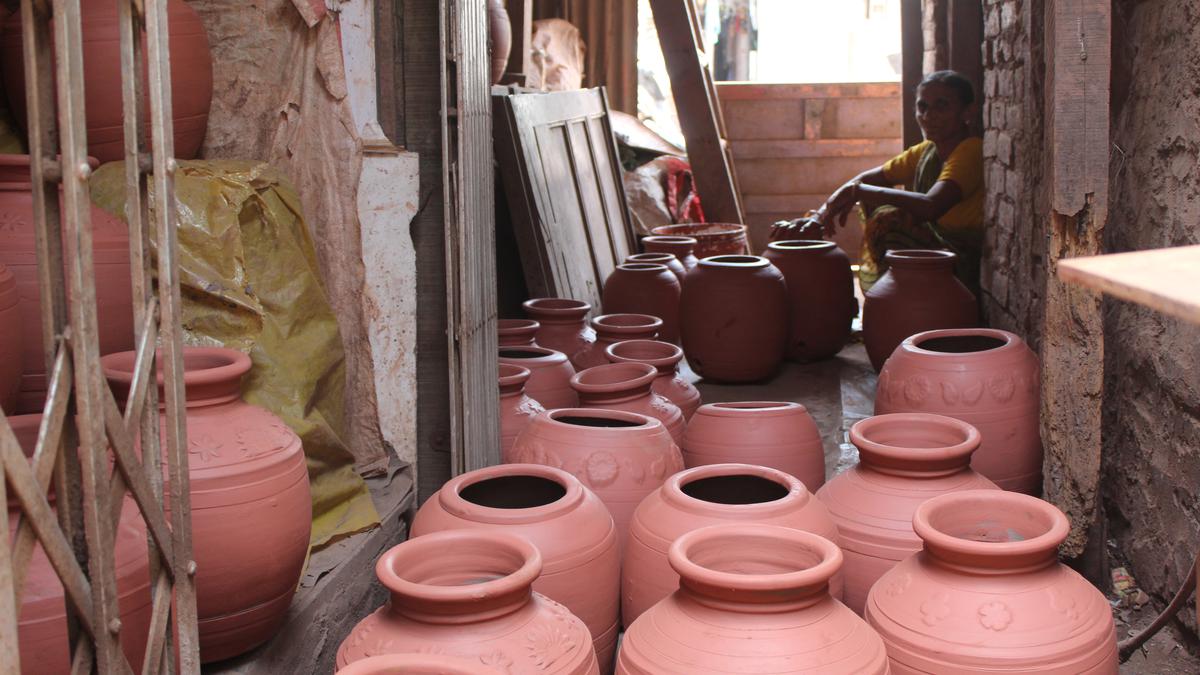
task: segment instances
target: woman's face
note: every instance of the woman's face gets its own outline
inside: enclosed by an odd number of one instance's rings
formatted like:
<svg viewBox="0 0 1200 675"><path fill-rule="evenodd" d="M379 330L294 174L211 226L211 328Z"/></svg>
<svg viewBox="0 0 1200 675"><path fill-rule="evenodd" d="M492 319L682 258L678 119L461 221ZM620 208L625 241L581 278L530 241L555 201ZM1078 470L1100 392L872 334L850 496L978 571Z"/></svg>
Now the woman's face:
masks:
<svg viewBox="0 0 1200 675"><path fill-rule="evenodd" d="M946 84L939 82L932 82L918 87L916 98L915 115L926 139L936 142L953 137L963 131L968 121L968 106L963 104L954 91Z"/></svg>

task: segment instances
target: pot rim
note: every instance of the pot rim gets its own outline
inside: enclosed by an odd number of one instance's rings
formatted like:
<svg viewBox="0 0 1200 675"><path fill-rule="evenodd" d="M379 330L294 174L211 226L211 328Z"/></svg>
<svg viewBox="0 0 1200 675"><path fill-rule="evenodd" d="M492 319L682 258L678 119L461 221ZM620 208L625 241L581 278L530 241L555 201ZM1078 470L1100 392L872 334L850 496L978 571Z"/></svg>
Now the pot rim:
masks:
<svg viewBox="0 0 1200 675"><path fill-rule="evenodd" d="M439 502L448 513L467 520L497 524L515 524L544 521L570 510L584 499L584 489L579 480L565 471L554 467L538 464L513 463L492 466L461 474L445 482L438 494ZM460 493L468 487L499 478L527 476L541 478L552 482L563 488L564 494L553 501L537 506L522 508L503 508L486 506L465 499Z"/></svg>
<svg viewBox="0 0 1200 675"><path fill-rule="evenodd" d="M377 561L375 568L378 579L393 595L410 601L470 606L480 602L530 592L532 584L541 573L543 562L540 552L532 543L515 534L492 530L461 529L436 532L409 539L389 549ZM437 557L450 557L453 551L464 549L487 550L493 553L492 560L498 559L505 554L515 561L520 561L502 576L477 583L462 583L454 585L443 585L405 578L405 574L414 570L414 561L425 561Z"/></svg>
<svg viewBox="0 0 1200 675"><path fill-rule="evenodd" d="M567 298L543 297L528 299L522 303L523 310L532 317L536 314L536 320L543 322L566 321L581 321L592 308L588 302Z"/></svg>
<svg viewBox="0 0 1200 675"><path fill-rule="evenodd" d="M981 434L975 426L953 417L929 413L890 413L866 418L854 424L850 430L850 440L860 451L860 463L872 469L893 473L928 476L955 473L968 467L973 454L981 444ZM868 436L895 425L915 425L935 427L943 431L958 432L963 440L947 445L937 445L915 448L899 446L874 440Z"/></svg>
<svg viewBox="0 0 1200 675"><path fill-rule="evenodd" d="M677 538L668 550L668 559L671 566L683 579L713 588L774 593L807 588L824 588L842 566L843 555L839 547L831 541L813 533L781 526L751 523L709 525L684 534ZM712 569L692 560L700 547L726 543L726 547L736 545L747 539L765 543L783 543L801 547L818 555L819 561L815 565L794 571L770 574L744 574Z"/></svg>
<svg viewBox="0 0 1200 675"><path fill-rule="evenodd" d="M357 660L337 669L337 675L389 675L397 673L410 673L414 667L420 672L437 673L444 675L488 675L498 672L486 666L477 664L472 661L442 654L395 653L373 656Z"/></svg>
<svg viewBox="0 0 1200 675"><path fill-rule="evenodd" d="M605 347L605 354L612 363L623 363L636 362L645 363L658 368L665 368L669 366L672 373L676 365L682 360L684 353L680 346L659 340L638 339L616 342ZM630 350L628 349L641 349L658 350L663 356L632 357L617 352Z"/></svg>
<svg viewBox="0 0 1200 675"><path fill-rule="evenodd" d="M627 411L601 408L582 408L577 407L551 409L539 414L539 417L543 417L550 423L554 425L572 429L587 428L596 433L606 433L634 431L641 431L661 427L665 432L665 425L657 419L644 415ZM579 425L560 420L566 417L618 421L632 424L628 426L611 427Z"/></svg>
<svg viewBox="0 0 1200 675"><path fill-rule="evenodd" d="M786 240L773 241L768 244L768 249L783 252L795 252L800 251L807 252L832 250L838 246L835 242L823 240L801 239L790 239Z"/></svg>
<svg viewBox="0 0 1200 675"><path fill-rule="evenodd" d="M900 345L903 350L921 355L940 358L955 357L961 358L979 354L1000 354L1018 349L1025 343L1018 335L1004 330L979 327L981 328L961 328L939 329L930 330L917 333L905 339ZM920 344L936 339L953 337L981 337L999 340L1002 344L986 349L961 352L952 352L927 349Z"/></svg>
<svg viewBox="0 0 1200 675"><path fill-rule="evenodd" d="M662 500L678 506L713 514L718 516L727 511L741 515L767 515L773 512L794 508L799 501L801 506L813 495L802 482L788 473L770 467L741 463L722 463L699 466L681 471L667 477L661 488ZM771 481L786 489L787 493L777 499L749 504L729 504L706 501L689 495L683 489L686 485L706 479L735 476L749 476Z"/></svg>
<svg viewBox="0 0 1200 675"><path fill-rule="evenodd" d="M671 261L678 262L678 258L671 253L645 252L628 256L625 260L623 264L634 263L641 263L662 264L669 267Z"/></svg>
<svg viewBox="0 0 1200 675"><path fill-rule="evenodd" d="M752 401L735 401L707 403L701 406L697 411L708 416L719 417L773 416L784 414L807 413L807 408L798 402L780 401L750 400Z"/></svg>
<svg viewBox="0 0 1200 675"><path fill-rule="evenodd" d="M699 261L699 265L719 269L757 269L772 266L769 260L760 256L741 254L722 254L703 258Z"/></svg>
<svg viewBox="0 0 1200 675"><path fill-rule="evenodd" d="M612 313L594 317L591 321L592 326L598 333L617 334L641 333L656 332L661 329L663 322L661 318L652 315L636 313Z"/></svg>
<svg viewBox="0 0 1200 675"><path fill-rule="evenodd" d="M635 391L642 388L648 389L657 375L657 369L649 364L637 362L627 362L625 363L611 363L594 366L580 371L570 378L570 386L581 394L609 394Z"/></svg>
<svg viewBox="0 0 1200 675"><path fill-rule="evenodd" d="M669 246L677 246L681 248L687 246L689 250L698 244L698 240L694 236L665 234L653 235L653 234L642 238L642 242L650 242L653 244L659 244Z"/></svg>
<svg viewBox="0 0 1200 675"><path fill-rule="evenodd" d="M658 274L662 272L670 272L669 268L664 264L656 263L634 262L632 263L623 263L617 266L617 270L642 274Z"/></svg>
<svg viewBox="0 0 1200 675"><path fill-rule="evenodd" d="M1057 507L1039 498L1015 492L982 489L954 492L934 497L919 505L913 516L913 529L924 543L925 549L939 558L974 566L1021 569L1045 560L1057 561L1057 549L1066 539L1070 530L1070 520ZM963 514L973 507L982 509L992 527L1004 527L1006 519L1016 527L1034 522L1042 531L1033 536L1016 540L993 542L967 538L946 532L940 520L951 514ZM1017 531L1012 527L1005 527L1014 536Z"/></svg>
<svg viewBox="0 0 1200 675"><path fill-rule="evenodd" d="M252 359L246 354L232 348L184 346L181 353L185 401L221 402L239 398L241 379L252 367ZM132 387L138 352L131 350L103 355L100 360L104 377L126 391ZM160 389L165 381L160 366L156 370L156 382ZM199 365L187 366L189 361L193 363L206 362Z"/></svg>
<svg viewBox="0 0 1200 675"><path fill-rule="evenodd" d="M531 375L532 371L525 367L509 363L498 363L498 381L500 389L523 387Z"/></svg>
<svg viewBox="0 0 1200 675"><path fill-rule="evenodd" d="M652 236L685 236L693 238L698 242L703 238L729 238L744 235L748 229L744 224L721 222L705 222L676 223L657 226L651 229ZM689 232L689 228L694 230L700 227L700 231Z"/></svg>
<svg viewBox="0 0 1200 675"><path fill-rule="evenodd" d="M538 321L531 319L520 319L504 318L497 320L498 331L500 335L509 334L520 334L528 332L535 332L541 326Z"/></svg>
<svg viewBox="0 0 1200 675"><path fill-rule="evenodd" d="M885 252L885 261L891 267L899 267L903 269L910 269L951 268L955 265L958 255L951 251L936 249L894 249Z"/></svg>
<svg viewBox="0 0 1200 675"><path fill-rule="evenodd" d="M566 355L561 352L544 347L532 345L516 345L512 346L498 346L498 357L502 362L517 365L521 363L532 363L540 365L546 363L566 360ZM511 353L506 355L505 352L525 352L531 356L519 356ZM518 361L504 361L502 359L512 359Z"/></svg>

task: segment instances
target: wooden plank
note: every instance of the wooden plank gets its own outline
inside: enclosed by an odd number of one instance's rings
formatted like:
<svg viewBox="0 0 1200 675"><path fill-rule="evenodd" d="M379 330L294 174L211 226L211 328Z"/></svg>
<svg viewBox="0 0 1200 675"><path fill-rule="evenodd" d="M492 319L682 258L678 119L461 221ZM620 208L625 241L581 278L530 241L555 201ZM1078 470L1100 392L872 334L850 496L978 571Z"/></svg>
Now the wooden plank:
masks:
<svg viewBox="0 0 1200 675"><path fill-rule="evenodd" d="M508 0L506 9L509 15L512 29L512 44L507 67L501 82L505 84L514 84L523 87L527 85L528 78L533 69L532 60L531 43L534 0Z"/></svg>
<svg viewBox="0 0 1200 675"><path fill-rule="evenodd" d="M10 548L9 520L5 518L0 524L0 675L16 675L21 672L18 636L17 607L15 589L17 588L13 577L12 552ZM8 473L0 463L0 500L7 504L6 482ZM0 410L0 418L5 414ZM7 425L7 419L2 423Z"/></svg>
<svg viewBox="0 0 1200 675"><path fill-rule="evenodd" d="M947 28L949 68L962 74L971 82L977 95L977 104L971 130L978 134L983 134L983 75L984 71L982 51L983 45L983 2L947 2Z"/></svg>
<svg viewBox="0 0 1200 675"><path fill-rule="evenodd" d="M1124 300L1137 303L1195 324L1200 323L1200 245L1187 246L1059 260L1056 270L1060 280L1102 292Z"/></svg>
<svg viewBox="0 0 1200 675"><path fill-rule="evenodd" d="M835 99L870 98L896 99L901 93L901 85L897 83L813 83L809 84L791 83L723 82L717 82L716 87L718 96L722 102L741 100L756 101L786 99L837 98Z"/></svg>
<svg viewBox="0 0 1200 675"><path fill-rule="evenodd" d="M728 139L733 146L743 139L773 139L800 138L804 136L804 122L805 100L801 98L784 99L736 100L722 101L722 109L728 132Z"/></svg>
<svg viewBox="0 0 1200 675"><path fill-rule="evenodd" d="M814 140L793 138L774 140L741 140L731 143L734 158L739 160L758 159L816 159L839 158L890 158L902 151L900 138L818 139ZM744 204L744 208L750 208Z"/></svg>
<svg viewBox="0 0 1200 675"><path fill-rule="evenodd" d="M846 181L865 169L882 164L889 156L861 157L746 159L739 160L742 184L747 194L764 195L777 195L801 193L831 193Z"/></svg>
<svg viewBox="0 0 1200 675"><path fill-rule="evenodd" d="M922 78L923 74L924 43L922 25L922 0L901 0L902 66L902 103L903 143L904 147L910 147L922 141L922 133L915 117L915 88Z"/></svg>

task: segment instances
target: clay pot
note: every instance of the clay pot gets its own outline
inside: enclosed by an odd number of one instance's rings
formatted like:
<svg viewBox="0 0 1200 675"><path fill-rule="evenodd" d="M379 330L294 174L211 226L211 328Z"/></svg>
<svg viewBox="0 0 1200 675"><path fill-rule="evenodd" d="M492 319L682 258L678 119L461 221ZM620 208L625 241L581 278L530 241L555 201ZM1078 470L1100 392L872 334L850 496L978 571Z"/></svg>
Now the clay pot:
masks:
<svg viewBox="0 0 1200 675"><path fill-rule="evenodd" d="M658 226L651 229L652 235L660 235L690 237L695 239L694 254L699 259L720 255L739 255L749 252L745 225L729 223L684 223Z"/></svg>
<svg viewBox="0 0 1200 675"><path fill-rule="evenodd" d="M754 256L729 255L705 258L687 276L680 303L680 320L682 345L692 370L707 379L722 382L751 382L766 379L774 374L784 358L788 335L788 306L787 291L782 274L766 259Z"/></svg>
<svg viewBox="0 0 1200 675"><path fill-rule="evenodd" d="M503 0L488 0L487 4L489 37L489 47L491 55L491 84L498 84L502 78L506 70L512 45L512 31L511 22L505 7Z"/></svg>
<svg viewBox="0 0 1200 675"><path fill-rule="evenodd" d="M866 618L884 640L894 673L1061 673L1116 674L1118 670L1117 642L1111 608L1103 594L1074 571L1058 562L1057 548L1068 536L1069 522L1059 509L1034 497L1008 492L975 490L931 498L916 509L912 524L923 543L923 551L903 561L879 580L867 599Z"/></svg>
<svg viewBox="0 0 1200 675"><path fill-rule="evenodd" d="M665 265L650 263L628 263L617 266L605 281L602 296L603 309L605 313L637 313L658 317L663 321L659 336L665 341L678 343L679 338L679 307L681 288L678 280Z"/></svg>
<svg viewBox="0 0 1200 675"><path fill-rule="evenodd" d="M508 452L516 438L532 418L545 410L541 404L525 394L525 385L532 373L529 369L519 366L502 363L499 366L499 411L502 455Z"/></svg>
<svg viewBox="0 0 1200 675"><path fill-rule="evenodd" d="M605 352L610 345L627 340L655 340L663 323L658 317L642 314L606 314L592 319L591 323L596 333L596 341L588 351L580 358L581 370L610 363Z"/></svg>
<svg viewBox="0 0 1200 675"><path fill-rule="evenodd" d="M522 536L537 547L543 559L542 573L533 583L534 590L563 605L586 624L591 634L602 672L610 672L617 642L620 564L614 521L603 503L573 476L553 467L531 464L509 464L476 470L451 479L421 507L412 523L412 536L419 537L434 532L456 529L504 531Z"/></svg>
<svg viewBox="0 0 1200 675"><path fill-rule="evenodd" d="M536 335L536 342L538 346L559 351L566 355L576 369L580 367L575 360L588 351L595 340L595 332L587 325L586 316L591 309L591 305L582 301L558 298L539 298L525 301L522 306L528 317L540 323Z"/></svg>
<svg viewBox="0 0 1200 675"><path fill-rule="evenodd" d="M233 349L185 347L183 353L187 445L191 502L193 554L199 569L195 577L201 661L212 662L241 654L268 640L280 628L297 586L308 551L311 526L311 499L306 462L299 437L273 413L241 400L241 380L251 369L251 358ZM103 356L100 363L116 397L123 400L131 385L136 353L126 352Z"/></svg>
<svg viewBox="0 0 1200 675"><path fill-rule="evenodd" d="M116 3L99 0L85 0L80 3L84 77L84 108L86 116L88 153L103 162L124 159L124 137L118 7ZM184 0L168 0L167 12L170 53L171 105L174 138L174 156L179 159L196 158L204 139L212 92L212 60L206 33L198 14ZM0 64L9 105L20 127L26 129L26 101L20 12L15 12L4 22L0 44ZM149 110L149 89L144 87L144 109ZM150 139L150 123L148 119L145 124L146 140ZM143 78L149 73L143 64Z"/></svg>
<svg viewBox="0 0 1200 675"><path fill-rule="evenodd" d="M917 333L935 329L976 327L979 321L977 304L973 295L954 275L956 253L937 250L891 250L884 255L889 269L866 293L863 308L863 336L866 349L875 370L879 371L885 361L903 340Z"/></svg>
<svg viewBox="0 0 1200 675"><path fill-rule="evenodd" d="M652 391L652 385L658 375L656 367L642 363L610 363L584 370L576 374L571 380L571 385L579 395L580 407L630 411L658 419L663 423L677 446L681 444L684 436L685 422L681 411L676 405L664 397Z"/></svg>
<svg viewBox="0 0 1200 675"><path fill-rule="evenodd" d="M647 252L628 256L624 262L631 263L661 264L667 266L681 284L688 271L679 260L672 253L661 253Z"/></svg>
<svg viewBox="0 0 1200 675"><path fill-rule="evenodd" d="M367 658L357 661L337 670L335 675L505 675L502 671L481 664L477 658L471 660L445 656L441 654L393 654Z"/></svg>
<svg viewBox="0 0 1200 675"><path fill-rule="evenodd" d="M598 496L613 516L619 544L623 550L634 510L644 497L658 488L667 477L684 468L678 448L661 422L654 418L625 411L573 408L548 411L538 415L518 438L505 462L542 464L562 469L575 476Z"/></svg>
<svg viewBox="0 0 1200 675"><path fill-rule="evenodd" d="M498 319L498 346L536 346L535 338L540 326L539 322L526 319Z"/></svg>
<svg viewBox="0 0 1200 675"><path fill-rule="evenodd" d="M788 358L794 361L807 362L828 358L838 353L850 337L852 321L858 310L853 288L853 279L848 257L834 242L814 240L784 240L770 243L764 257L778 268L786 280L790 307Z"/></svg>
<svg viewBox="0 0 1200 675"><path fill-rule="evenodd" d="M623 675L762 673L827 673L833 675L888 674L888 660L882 640L864 621L829 595L829 583L841 566L843 556L835 544L815 534L777 526L753 524L730 524L703 528L683 535L669 548L669 562L681 579L678 589L645 613L625 632L616 672Z"/></svg>
<svg viewBox="0 0 1200 675"><path fill-rule="evenodd" d="M747 401L703 405L690 421L681 446L686 466L691 467L732 462L751 464L774 468L796 477L810 490L818 490L825 482L824 448L819 430L804 406L794 402Z"/></svg>
<svg viewBox="0 0 1200 675"><path fill-rule="evenodd" d="M596 659L587 627L563 606L531 590L543 568L543 557L532 543L514 533L477 530L440 531L411 539L386 551L376 564L376 575L390 593L390 601L358 623L338 649L336 664L339 669L366 657L395 653L423 652L468 659L512 673L542 673L568 675L599 675Z"/></svg>
<svg viewBox="0 0 1200 675"><path fill-rule="evenodd" d="M29 155L0 155L0 264L7 266L15 280L20 301L18 306L22 348L22 374L16 409L18 413L40 412L44 405L48 385L43 351L40 290L38 275ZM100 353L108 353L133 349L133 308L127 225L93 205L90 212L95 280L89 283L96 295Z"/></svg>
<svg viewBox="0 0 1200 675"><path fill-rule="evenodd" d="M698 264L698 259L694 253L694 249L698 243L697 239L689 236L671 235L652 235L643 238L641 241L643 249L648 253L669 253L674 255L682 264L687 273Z"/></svg>
<svg viewBox="0 0 1200 675"><path fill-rule="evenodd" d="M676 404L684 415L685 423L690 420L701 403L701 396L698 390L678 373L678 366L683 357L683 350L676 345L656 340L629 340L609 345L605 351L609 360L614 363L645 363L654 367L658 370L651 389Z"/></svg>
<svg viewBox="0 0 1200 675"><path fill-rule="evenodd" d="M970 469L970 456L980 445L980 434L974 427L960 420L933 414L908 413L875 416L858 422L850 430L850 441L858 448L860 461L855 467L836 476L817 492L817 497L825 503L838 526L846 573L845 602L852 609L861 614L871 586L888 570L922 547L912 527L912 515L920 504L934 496L966 490L997 489L993 483Z"/></svg>
<svg viewBox="0 0 1200 675"><path fill-rule="evenodd" d="M23 340L19 305L20 301L17 285L15 278L5 265L0 264L0 407L8 414L15 414L17 398L20 389L22 372Z"/></svg>
<svg viewBox="0 0 1200 675"><path fill-rule="evenodd" d="M993 481L1001 488L1035 495L1041 492L1043 450L1040 437L1040 368L1036 356L1017 335L1001 330L976 328L938 330L919 333L902 342L885 364L879 378L875 407L876 414L899 412L927 412L951 416L972 424L982 434L982 443L972 457L972 468Z"/></svg>
<svg viewBox="0 0 1200 675"><path fill-rule="evenodd" d="M18 620L18 638L22 675L65 675L71 671L64 589L40 542L35 543L22 588ZM123 500L121 515L115 535L113 558L121 626L120 635L123 652L131 663L142 664L152 612L146 530L135 502L127 495ZM33 456L42 414L9 416L8 421L27 458ZM10 484L8 496L8 518L9 536L14 536L22 513ZM54 496L52 487L49 500L54 507Z"/></svg>
<svg viewBox="0 0 1200 675"><path fill-rule="evenodd" d="M578 397L569 382L576 372L563 353L543 347L529 347L503 347L499 349L499 363L518 366L528 369L531 373L524 386L526 395L548 409L578 406Z"/></svg>
<svg viewBox="0 0 1200 675"><path fill-rule="evenodd" d="M668 547L682 535L705 526L728 523L777 525L815 533L837 544L838 531L825 506L795 478L775 469L745 464L720 464L685 470L668 478L663 486L645 498L634 513L622 568L622 613L624 625L628 627L644 612L674 591L680 580L668 564ZM832 594L840 599L842 593L842 581L839 573L833 580Z"/></svg>

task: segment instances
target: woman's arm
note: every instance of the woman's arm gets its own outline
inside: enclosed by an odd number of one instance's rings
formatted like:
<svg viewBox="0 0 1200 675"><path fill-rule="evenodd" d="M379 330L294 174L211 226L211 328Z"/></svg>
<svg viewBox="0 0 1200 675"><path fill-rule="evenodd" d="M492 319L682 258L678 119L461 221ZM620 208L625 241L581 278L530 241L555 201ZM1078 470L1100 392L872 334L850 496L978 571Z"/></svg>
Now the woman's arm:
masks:
<svg viewBox="0 0 1200 675"><path fill-rule="evenodd" d="M906 211L919 221L933 221L941 217L962 199L962 190L956 182L941 179L926 194L887 187L876 182L864 181L860 183L851 182L841 188L827 201L818 217L824 225L826 234L832 235L837 227L843 227L853 205L860 200L869 202L875 206L888 204Z"/></svg>
<svg viewBox="0 0 1200 675"><path fill-rule="evenodd" d="M812 229L824 228L826 234L833 235L832 223L834 219L829 216L841 215L841 221L843 225L851 207L859 199L851 193L855 185L863 184L875 186L886 186L890 185L881 165L863 172L848 181L836 190L818 210ZM773 225L770 237L772 241L783 238L796 237L820 237L816 232L810 233L809 225L812 221L807 218L799 218L791 221L779 221ZM844 212L833 212L831 204L837 203L840 208L844 204Z"/></svg>

